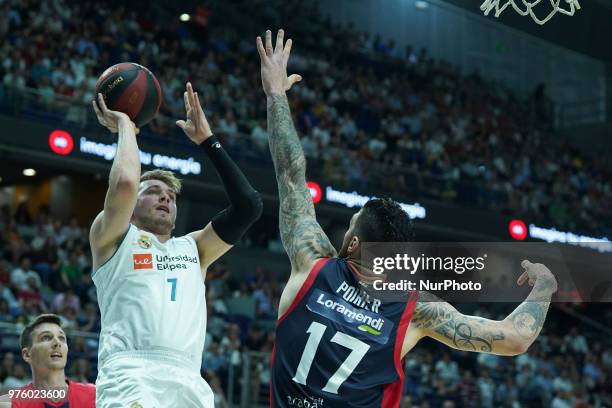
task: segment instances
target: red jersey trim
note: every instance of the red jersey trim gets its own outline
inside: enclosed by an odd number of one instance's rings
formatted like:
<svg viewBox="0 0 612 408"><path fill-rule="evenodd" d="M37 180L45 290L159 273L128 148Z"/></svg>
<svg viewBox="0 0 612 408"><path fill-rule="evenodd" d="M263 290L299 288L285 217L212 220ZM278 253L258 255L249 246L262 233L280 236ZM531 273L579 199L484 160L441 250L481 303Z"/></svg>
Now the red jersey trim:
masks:
<svg viewBox="0 0 612 408"><path fill-rule="evenodd" d="M313 266L307 278L289 307L278 319L276 323L277 328L297 306L312 286L318 274L323 267L331 258L321 258ZM273 408L273 396L272 379L271 377L269 387L270 408ZM270 368L272 373L275 357L275 344L271 353L270 364Z"/></svg>
<svg viewBox="0 0 612 408"><path fill-rule="evenodd" d="M383 399L381 408L396 408L400 406L403 388L404 377L403 360L401 357L401 353L404 341L414 310L415 310L418 297L418 292L412 292L400 320L396 334L396 339L394 347L394 364L399 377L399 379L393 383L385 385L383 391Z"/></svg>
<svg viewBox="0 0 612 408"><path fill-rule="evenodd" d="M323 266L332 258L322 258L317 261L312 268L307 278L289 307L277 320L276 327L278 327L282 322L297 306L306 294L311 287Z"/></svg>
<svg viewBox="0 0 612 408"><path fill-rule="evenodd" d="M270 370L271 376L269 384L269 408L273 408L273 403L272 382L273 369L275 357L275 346L274 344L273 349L271 354L270 363Z"/></svg>

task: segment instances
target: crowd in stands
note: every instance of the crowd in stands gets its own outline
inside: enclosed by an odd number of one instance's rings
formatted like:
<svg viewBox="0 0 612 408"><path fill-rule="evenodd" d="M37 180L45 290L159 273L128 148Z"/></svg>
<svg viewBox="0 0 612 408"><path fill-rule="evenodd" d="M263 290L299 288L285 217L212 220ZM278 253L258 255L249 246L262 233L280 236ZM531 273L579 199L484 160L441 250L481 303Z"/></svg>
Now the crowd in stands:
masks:
<svg viewBox="0 0 612 408"><path fill-rule="evenodd" d="M527 352L516 357L505 357L488 354L478 354L455 352L451 353L439 346L420 343L406 358L405 407L434 408L476 407L491 408L496 407L511 408L531 407L570 408L607 407L612 403L612 350L601 337L583 332L576 327L569 327L571 319L553 308L549 313L546 326L538 339ZM490 318L503 318L503 315L496 315L481 309L477 314ZM563 319L562 323L555 319Z"/></svg>
<svg viewBox="0 0 612 408"><path fill-rule="evenodd" d="M313 2L285 1L228 3L214 0L199 8L190 24L156 16L147 2L136 1L128 5L116 1L82 2L75 0L3 0L0 5L0 100L28 88L36 89L39 110L51 109L58 96L66 97L54 105L72 125L85 125L97 77L106 67L121 61L136 61L150 68L159 78L165 96L161 115L143 130L142 137L181 137L170 119L184 116L182 91L188 78L199 92L212 126L233 151L262 160L268 158L264 100L253 38L264 28L284 25L296 42L289 68L305 78L290 94L290 100L309 166L310 174L340 187L401 198L428 198L493 209L526 218L541 225L599 236L610 234L609 218L612 189L601 158L589 158L557 139L551 129L553 115L550 101L542 85L529 96L518 95L502 85L482 78L477 73L463 74L458 66L431 57L426 50L400 49L392 42L360 33L351 26L337 26L318 14ZM231 7L241 7L238 14Z"/></svg>
<svg viewBox="0 0 612 408"><path fill-rule="evenodd" d="M432 341L424 340L407 357L405 364L406 379L402 407L409 408L498 407L519 408L540 407L563 408L600 408L612 405L612 346L600 333L571 327L573 319L553 307L543 332L527 353L516 357L508 357L452 351ZM97 334L101 328L95 288L91 280L91 260L88 241L88 230L75 220L63 223L50 217L45 206L35 216L31 216L24 202L13 214L7 206L0 211L0 323L15 323L17 333L35 316L46 311L60 314L69 338L69 358L68 375L74 380L94 382L96 377L97 357ZM250 370L250 402L266 405L270 375L268 359L274 343L274 325L282 286L267 268L257 267L239 280L223 262L217 262L209 270L207 276L207 335L202 364L202 374L214 390L217 407L228 408L231 391L238 402L245 368ZM12 343L7 338L0 340L0 391L17 388L31 382L29 369L22 360L15 336ZM236 299L251 299L255 311L250 318L232 313L229 304ZM497 319L504 316L503 306L488 306L473 312L483 317ZM596 312L603 322L612 319L612 310L605 307ZM245 353L249 353L251 365L244 365Z"/></svg>

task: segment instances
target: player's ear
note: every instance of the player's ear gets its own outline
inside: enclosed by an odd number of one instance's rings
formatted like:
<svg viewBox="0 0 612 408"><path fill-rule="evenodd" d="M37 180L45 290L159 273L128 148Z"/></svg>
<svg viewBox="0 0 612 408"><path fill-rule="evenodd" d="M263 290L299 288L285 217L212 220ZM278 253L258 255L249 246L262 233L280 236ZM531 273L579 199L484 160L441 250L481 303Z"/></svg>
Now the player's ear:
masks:
<svg viewBox="0 0 612 408"><path fill-rule="evenodd" d="M358 249L360 245L360 241L358 236L354 235L351 239L348 246L347 251L350 255L351 254L358 250Z"/></svg>
<svg viewBox="0 0 612 408"><path fill-rule="evenodd" d="M22 357L25 362L30 363L31 361L31 356L30 349L26 347L25 346L22 350Z"/></svg>

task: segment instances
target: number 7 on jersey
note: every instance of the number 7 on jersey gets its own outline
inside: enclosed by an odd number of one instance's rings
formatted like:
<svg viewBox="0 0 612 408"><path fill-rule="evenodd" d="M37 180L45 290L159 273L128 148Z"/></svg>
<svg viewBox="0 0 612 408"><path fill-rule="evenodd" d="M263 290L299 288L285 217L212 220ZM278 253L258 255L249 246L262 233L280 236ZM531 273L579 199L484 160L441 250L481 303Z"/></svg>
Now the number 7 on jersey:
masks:
<svg viewBox="0 0 612 408"><path fill-rule="evenodd" d="M366 354L371 346L353 337L341 332L336 332L330 341L352 350L346 359L328 381L322 390L330 393L337 394L340 386L349 377ZM293 380L299 384L306 385L306 380L314 359L319 344L327 327L319 322L312 322L307 331L310 335L306 344Z"/></svg>
<svg viewBox="0 0 612 408"><path fill-rule="evenodd" d="M172 301L176 301L176 292L177 282L178 278L167 278L167 282L171 284L171 291L170 300Z"/></svg>

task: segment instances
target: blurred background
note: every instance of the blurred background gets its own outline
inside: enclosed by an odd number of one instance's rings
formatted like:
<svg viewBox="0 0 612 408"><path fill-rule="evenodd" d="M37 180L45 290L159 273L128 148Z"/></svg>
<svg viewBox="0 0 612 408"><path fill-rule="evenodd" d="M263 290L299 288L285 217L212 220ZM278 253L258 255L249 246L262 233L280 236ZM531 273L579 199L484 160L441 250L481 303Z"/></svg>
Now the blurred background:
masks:
<svg viewBox="0 0 612 408"><path fill-rule="evenodd" d="M215 391L217 407L268 407L269 361L279 298L290 267L279 239L276 184L267 143L265 97L261 88L255 36L282 27L295 42L288 70L305 78L288 95L308 163L307 175L320 222L336 246L340 243L351 215L367 197L388 195L401 202L414 219L418 241L505 241L596 242L608 244L612 235L610 164L612 148L612 50L605 40L612 37L612 1L590 0L575 17L558 15L542 27L508 9L499 20L479 15L479 2L457 0L215 1L153 1L0 0L0 391L28 384L31 374L19 355L18 335L30 319L43 311L61 314L70 339L68 374L73 380L95 382L99 313L92 281L88 231L94 216L101 211L116 140L96 122L90 103L97 78L108 66L128 60L150 67L161 83L164 99L160 115L138 135L143 169L162 168L177 171L184 180L175 233L181 235L204 226L226 203L222 187L209 163L173 123L184 115L182 92L188 79L201 96L210 125L265 199L264 215L237 247L210 268L207 276L208 328L201 373ZM544 331L525 355L509 358L452 351L425 339L407 356L404 407L612 407L612 306L577 301L552 305ZM504 317L515 305L461 305L460 310L495 319ZM544 15L551 11L548 2L535 10ZM591 249L583 248L580 256L589 257Z"/></svg>

